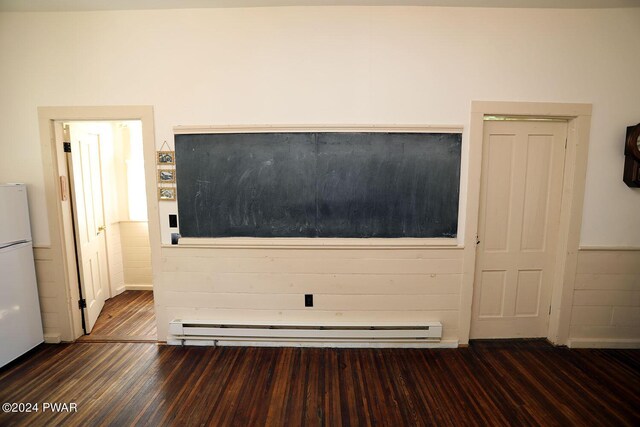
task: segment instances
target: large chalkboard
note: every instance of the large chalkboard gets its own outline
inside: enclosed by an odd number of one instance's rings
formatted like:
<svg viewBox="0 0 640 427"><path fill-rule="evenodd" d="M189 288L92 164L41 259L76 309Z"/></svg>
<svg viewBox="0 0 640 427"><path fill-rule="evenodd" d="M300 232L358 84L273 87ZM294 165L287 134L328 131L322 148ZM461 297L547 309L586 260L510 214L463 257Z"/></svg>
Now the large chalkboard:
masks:
<svg viewBox="0 0 640 427"><path fill-rule="evenodd" d="M180 232L183 237L219 237L242 236L265 237L455 237L457 232L460 173L461 133L296 133L183 134L175 136L177 188Z"/></svg>

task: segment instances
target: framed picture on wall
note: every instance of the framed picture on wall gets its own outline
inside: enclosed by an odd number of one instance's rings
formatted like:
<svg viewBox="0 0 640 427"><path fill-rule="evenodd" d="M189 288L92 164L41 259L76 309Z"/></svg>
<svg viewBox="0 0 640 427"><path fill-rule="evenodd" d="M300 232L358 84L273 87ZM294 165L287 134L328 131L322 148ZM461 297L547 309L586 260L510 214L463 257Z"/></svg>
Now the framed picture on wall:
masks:
<svg viewBox="0 0 640 427"><path fill-rule="evenodd" d="M175 173L175 169L173 168L171 169L159 169L158 172L158 176L157 176L159 184L168 183L174 183L176 182Z"/></svg>
<svg viewBox="0 0 640 427"><path fill-rule="evenodd" d="M175 201L176 199L176 188L172 187L162 187L158 188L158 200L161 201Z"/></svg>
<svg viewBox="0 0 640 427"><path fill-rule="evenodd" d="M175 163L175 151L157 151L157 164L160 165L174 165Z"/></svg>

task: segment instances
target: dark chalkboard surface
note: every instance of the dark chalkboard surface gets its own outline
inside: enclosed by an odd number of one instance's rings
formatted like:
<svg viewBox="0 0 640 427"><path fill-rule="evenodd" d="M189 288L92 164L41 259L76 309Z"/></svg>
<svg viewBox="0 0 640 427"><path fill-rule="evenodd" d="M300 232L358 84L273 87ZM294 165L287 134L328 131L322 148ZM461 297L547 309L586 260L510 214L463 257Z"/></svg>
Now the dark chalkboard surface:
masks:
<svg viewBox="0 0 640 427"><path fill-rule="evenodd" d="M243 133L239 134L188 134L175 136L178 207L180 219L180 232L183 237L219 237L242 236L265 237L455 237L457 232L461 139L461 134L439 133Z"/></svg>

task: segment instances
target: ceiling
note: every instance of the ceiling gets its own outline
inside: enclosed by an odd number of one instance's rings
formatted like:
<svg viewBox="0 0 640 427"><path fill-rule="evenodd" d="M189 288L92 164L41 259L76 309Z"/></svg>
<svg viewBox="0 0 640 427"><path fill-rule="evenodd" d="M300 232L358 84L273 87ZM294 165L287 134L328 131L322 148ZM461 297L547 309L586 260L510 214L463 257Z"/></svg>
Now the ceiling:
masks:
<svg viewBox="0 0 640 427"><path fill-rule="evenodd" d="M288 6L309 6L336 5L349 6L435 6L458 7L500 7L523 8L607 8L640 7L640 0L0 0L0 11L70 11L115 10L168 9L253 7Z"/></svg>

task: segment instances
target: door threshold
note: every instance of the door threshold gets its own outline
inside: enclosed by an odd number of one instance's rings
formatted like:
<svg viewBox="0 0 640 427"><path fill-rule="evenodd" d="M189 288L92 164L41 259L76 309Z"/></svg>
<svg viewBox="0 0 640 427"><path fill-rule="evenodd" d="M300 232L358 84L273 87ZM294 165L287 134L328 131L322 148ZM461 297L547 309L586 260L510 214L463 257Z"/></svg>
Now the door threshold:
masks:
<svg viewBox="0 0 640 427"><path fill-rule="evenodd" d="M157 338L153 338L148 336L137 336L115 335L83 335L76 340L76 342L83 343L94 343L117 342L140 343L156 343L158 342Z"/></svg>

